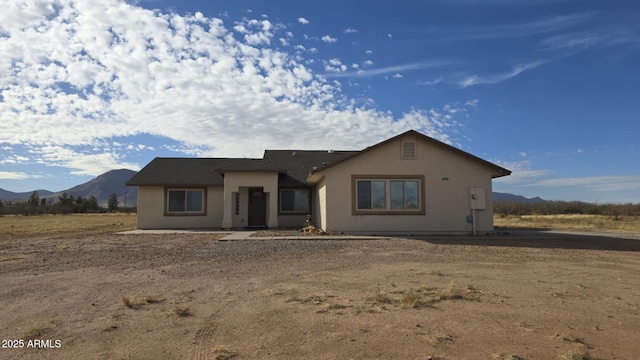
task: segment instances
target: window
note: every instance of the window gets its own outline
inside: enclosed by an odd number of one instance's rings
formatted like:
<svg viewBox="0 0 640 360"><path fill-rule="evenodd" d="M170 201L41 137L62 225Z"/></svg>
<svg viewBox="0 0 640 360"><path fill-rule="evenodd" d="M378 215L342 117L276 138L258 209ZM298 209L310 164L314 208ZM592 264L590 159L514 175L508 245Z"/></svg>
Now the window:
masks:
<svg viewBox="0 0 640 360"><path fill-rule="evenodd" d="M358 209L386 209L386 185L385 181L378 181L362 180L357 182L358 194L357 196L358 200Z"/></svg>
<svg viewBox="0 0 640 360"><path fill-rule="evenodd" d="M240 194L239 192L235 192L234 195L235 204L234 205L235 215L239 215L240 213Z"/></svg>
<svg viewBox="0 0 640 360"><path fill-rule="evenodd" d="M182 214L189 215L187 214L203 215L205 212L205 189L169 189L167 192L167 214Z"/></svg>
<svg viewBox="0 0 640 360"><path fill-rule="evenodd" d="M305 214L310 212L310 193L309 189L280 189L280 212L287 213L305 213Z"/></svg>
<svg viewBox="0 0 640 360"><path fill-rule="evenodd" d="M390 180L391 198L391 210L410 209L419 209L419 192L418 181L414 180Z"/></svg>
<svg viewBox="0 0 640 360"><path fill-rule="evenodd" d="M424 214L424 176L409 175L405 176L360 176L354 175L352 189L354 190L352 211L354 215L375 214Z"/></svg>

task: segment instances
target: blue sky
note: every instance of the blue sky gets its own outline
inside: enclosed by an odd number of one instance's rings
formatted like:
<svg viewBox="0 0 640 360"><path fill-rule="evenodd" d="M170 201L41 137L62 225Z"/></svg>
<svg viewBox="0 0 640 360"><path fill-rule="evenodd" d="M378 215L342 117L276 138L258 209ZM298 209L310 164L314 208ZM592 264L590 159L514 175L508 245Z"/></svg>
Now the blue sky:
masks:
<svg viewBox="0 0 640 360"><path fill-rule="evenodd" d="M610 202L640 202L640 2L635 1L583 0L435 0L382 2L356 1L242 1L0 0L0 175L0 188L13 191L64 190L112 169L129 168L137 171L156 156L261 156L264 149L360 149L412 128L512 170L514 175L494 181L494 190L547 199Z"/></svg>

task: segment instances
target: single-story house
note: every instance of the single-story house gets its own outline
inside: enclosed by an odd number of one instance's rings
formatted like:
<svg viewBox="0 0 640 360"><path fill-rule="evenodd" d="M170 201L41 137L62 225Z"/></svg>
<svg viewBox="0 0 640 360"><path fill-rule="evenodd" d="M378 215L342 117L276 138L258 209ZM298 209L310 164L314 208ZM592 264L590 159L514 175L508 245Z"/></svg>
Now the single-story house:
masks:
<svg viewBox="0 0 640 360"><path fill-rule="evenodd" d="M333 232L388 233L464 233L493 231L492 178L510 175L511 171L415 131L411 130L359 151L315 150L266 150L262 158L156 158L127 182L127 186L138 186L137 227L142 229L303 227L307 220L320 229Z"/></svg>

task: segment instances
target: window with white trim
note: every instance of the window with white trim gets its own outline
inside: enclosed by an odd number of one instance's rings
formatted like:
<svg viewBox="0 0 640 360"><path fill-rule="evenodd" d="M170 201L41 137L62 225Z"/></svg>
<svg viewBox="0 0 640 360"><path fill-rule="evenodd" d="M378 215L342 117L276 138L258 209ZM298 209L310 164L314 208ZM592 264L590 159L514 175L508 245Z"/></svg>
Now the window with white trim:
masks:
<svg viewBox="0 0 640 360"><path fill-rule="evenodd" d="M166 210L168 214L194 214L199 215L205 213L205 193L204 189L167 189L167 206Z"/></svg>
<svg viewBox="0 0 640 360"><path fill-rule="evenodd" d="M309 189L280 189L280 212L285 213L304 213L306 214L310 212L310 193Z"/></svg>
<svg viewBox="0 0 640 360"><path fill-rule="evenodd" d="M393 210L404 210L411 209L415 210L420 208L419 193L419 181L415 180L390 180L390 208Z"/></svg>

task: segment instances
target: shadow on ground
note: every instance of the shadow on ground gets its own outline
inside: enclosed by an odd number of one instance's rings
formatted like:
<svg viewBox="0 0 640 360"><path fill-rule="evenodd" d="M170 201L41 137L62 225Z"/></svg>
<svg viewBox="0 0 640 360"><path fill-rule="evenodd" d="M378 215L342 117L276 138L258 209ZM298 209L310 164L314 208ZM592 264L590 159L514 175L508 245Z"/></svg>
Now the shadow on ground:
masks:
<svg viewBox="0 0 640 360"><path fill-rule="evenodd" d="M492 235L472 237L461 237L457 236L445 237L417 237L416 239L433 244L448 245L460 245L483 246L539 248L558 249L576 249L610 251L625 251L640 252L640 235L631 235L576 233L554 232L529 230L523 231L519 230L513 231L506 230L498 235Z"/></svg>

